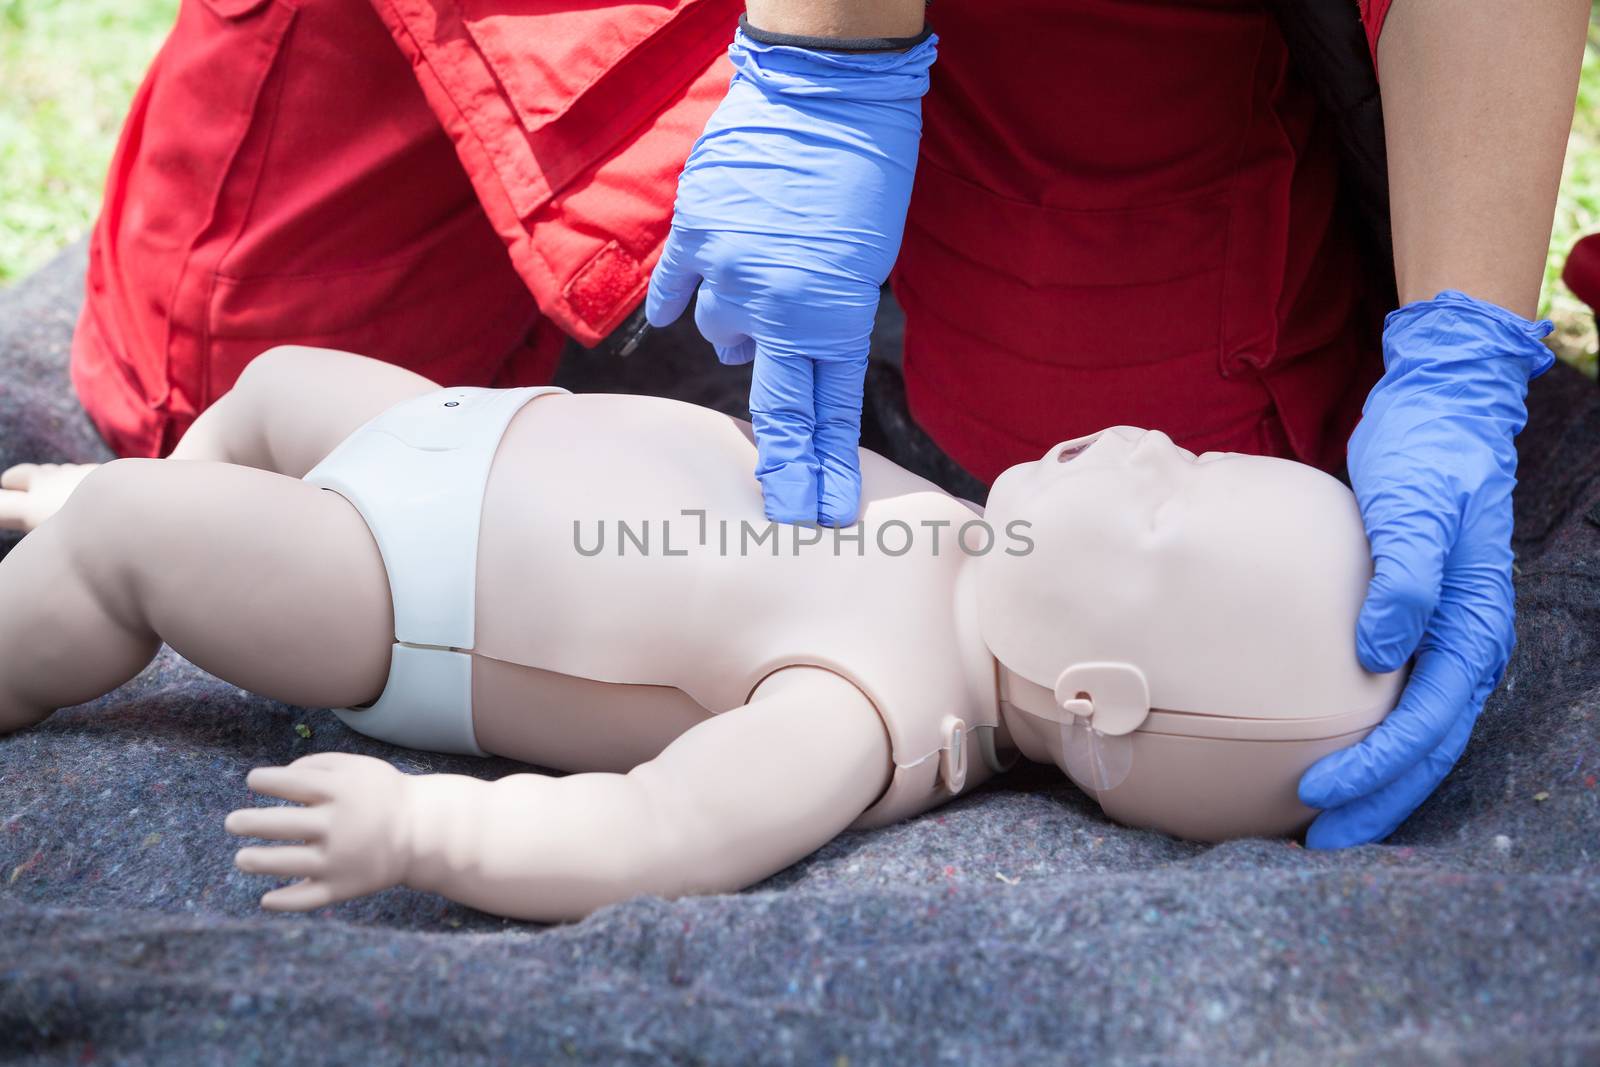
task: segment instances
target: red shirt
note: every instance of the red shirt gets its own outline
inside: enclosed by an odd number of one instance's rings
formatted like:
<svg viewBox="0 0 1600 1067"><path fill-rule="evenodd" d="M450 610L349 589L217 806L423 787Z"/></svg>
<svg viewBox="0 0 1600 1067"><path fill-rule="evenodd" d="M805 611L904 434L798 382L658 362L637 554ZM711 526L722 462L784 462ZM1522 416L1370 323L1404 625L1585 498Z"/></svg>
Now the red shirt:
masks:
<svg viewBox="0 0 1600 1067"><path fill-rule="evenodd" d="M636 307L669 227L678 170L730 77L724 54L740 0L675 0L536 8L494 0L184 0L178 23L138 94L108 179L105 206L92 239L88 297L74 347L74 379L88 411L119 453L161 454L257 353L275 343L312 343L367 353L455 383L543 381L566 334L594 344ZM1334 466L1377 363L1377 348L1335 204L1333 152L1265 9L1249 0L1130 5L1116 0L943 0L929 11L943 42L925 112L923 153L896 286L907 311L906 381L914 413L959 461L984 478L1066 437L1118 421L1161 428L1191 447L1271 452ZM1386 4L1365 4L1373 40Z"/></svg>

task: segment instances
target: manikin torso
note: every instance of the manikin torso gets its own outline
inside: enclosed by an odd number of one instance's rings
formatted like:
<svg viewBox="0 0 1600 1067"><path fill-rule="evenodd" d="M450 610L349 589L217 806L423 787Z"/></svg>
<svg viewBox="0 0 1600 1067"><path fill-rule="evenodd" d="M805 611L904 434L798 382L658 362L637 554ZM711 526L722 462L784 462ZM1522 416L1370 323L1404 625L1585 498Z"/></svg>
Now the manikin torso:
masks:
<svg viewBox="0 0 1600 1067"><path fill-rule="evenodd" d="M972 738L998 727L995 663L976 630L970 559L955 539L982 513L873 453L862 452L863 500L859 537L767 523L752 470L757 460L748 425L693 405L623 395L554 395L537 398L515 416L496 453L483 503L476 591L474 723L479 745L491 753L563 770L627 769L651 757L703 717L742 706L762 679L787 665L815 665L840 673L867 695L884 717L897 767L896 782L861 822L866 825L910 815L986 778L985 760L973 757L959 776L936 772L954 723ZM968 546L1003 552L1006 534L977 525L967 529Z"/></svg>

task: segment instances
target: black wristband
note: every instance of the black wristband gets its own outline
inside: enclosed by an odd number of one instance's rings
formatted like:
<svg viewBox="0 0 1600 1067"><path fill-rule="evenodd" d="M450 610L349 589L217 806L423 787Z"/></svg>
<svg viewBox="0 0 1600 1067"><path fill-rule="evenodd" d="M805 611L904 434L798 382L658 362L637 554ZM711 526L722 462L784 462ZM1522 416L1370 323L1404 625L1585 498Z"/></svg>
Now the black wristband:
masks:
<svg viewBox="0 0 1600 1067"><path fill-rule="evenodd" d="M866 52L906 51L926 41L933 31L926 23L920 33L911 37L827 38L779 33L758 29L750 25L745 14L739 16L739 29L752 40L769 45L797 47L817 51Z"/></svg>

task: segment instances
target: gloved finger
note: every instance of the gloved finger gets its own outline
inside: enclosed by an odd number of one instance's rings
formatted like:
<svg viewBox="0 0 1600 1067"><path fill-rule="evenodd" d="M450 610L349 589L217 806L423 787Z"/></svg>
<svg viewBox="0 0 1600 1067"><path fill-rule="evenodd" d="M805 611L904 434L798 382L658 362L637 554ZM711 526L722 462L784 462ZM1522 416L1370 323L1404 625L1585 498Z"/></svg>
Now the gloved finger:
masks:
<svg viewBox="0 0 1600 1067"><path fill-rule="evenodd" d="M1378 522L1369 530L1375 569L1357 621L1356 640L1358 658L1365 668L1378 674L1398 669L1414 653L1439 602L1445 560L1450 547L1436 518L1417 516Z"/></svg>
<svg viewBox="0 0 1600 1067"><path fill-rule="evenodd" d="M818 519L824 526L846 526L855 521L859 510L861 487L859 446L864 379L867 367L867 353L863 352L856 358L818 361L815 365L815 403L816 415L815 450L820 470Z"/></svg>
<svg viewBox="0 0 1600 1067"><path fill-rule="evenodd" d="M819 467L815 450L816 413L814 395L815 364L807 357L778 352L758 343L750 397L750 408L758 454L756 475L761 484L767 518L779 522L816 523L818 519Z"/></svg>
<svg viewBox="0 0 1600 1067"><path fill-rule="evenodd" d="M732 346L714 346L716 355L720 363L730 366L737 366L749 363L755 358L756 350L756 345L753 339L747 337L744 341Z"/></svg>
<svg viewBox="0 0 1600 1067"><path fill-rule="evenodd" d="M1311 808L1330 809L1375 792L1398 780L1430 753L1462 721L1472 722L1482 702L1474 703L1482 673L1470 670L1457 655L1431 647L1420 656L1398 704L1366 739L1354 746L1325 756L1305 772L1299 783L1300 800Z"/></svg>
<svg viewBox="0 0 1600 1067"><path fill-rule="evenodd" d="M1458 761L1467 744L1476 716L1468 715L1460 718L1437 747L1401 776L1378 791L1321 813L1308 829L1306 842L1308 849L1338 849L1382 840L1395 831L1434 791Z"/></svg>
<svg viewBox="0 0 1600 1067"><path fill-rule="evenodd" d="M747 329L747 318L743 308L736 303L720 296L708 279L700 285L695 312L696 325L703 337L713 346L719 361L729 365L739 365L750 362L755 356L756 346Z"/></svg>
<svg viewBox="0 0 1600 1067"><path fill-rule="evenodd" d="M651 275L646 301L646 319L653 327L663 327L675 321L681 316L700 281L699 274L692 265L682 232L676 227L672 227L664 247L661 257Z"/></svg>

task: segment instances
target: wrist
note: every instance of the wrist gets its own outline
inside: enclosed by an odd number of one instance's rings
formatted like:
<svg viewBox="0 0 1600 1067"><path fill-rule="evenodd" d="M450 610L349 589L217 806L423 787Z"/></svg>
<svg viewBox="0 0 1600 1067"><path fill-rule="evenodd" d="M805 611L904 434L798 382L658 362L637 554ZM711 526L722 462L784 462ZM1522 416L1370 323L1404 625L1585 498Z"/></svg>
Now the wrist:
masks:
<svg viewBox="0 0 1600 1067"><path fill-rule="evenodd" d="M901 40L915 37L924 31L924 0L747 0L745 16L741 16L741 26L756 27L759 34L815 40L822 43L802 47L837 48L842 41ZM792 40L768 42L792 44Z"/></svg>
<svg viewBox="0 0 1600 1067"><path fill-rule="evenodd" d="M1554 328L1549 320L1529 320L1501 306L1452 290L1444 290L1431 299L1411 302L1389 313L1385 320L1383 351L1386 370L1392 375L1424 367L1451 364L1475 364L1522 377L1523 382L1545 372L1554 363L1554 355L1542 341Z"/></svg>
<svg viewBox="0 0 1600 1067"><path fill-rule="evenodd" d="M932 28L923 21L914 32L901 34L852 34L783 32L757 26L745 15L740 15L739 31L750 40L764 45L797 48L813 51L848 53L862 53L907 52L932 36Z"/></svg>
<svg viewBox="0 0 1600 1067"><path fill-rule="evenodd" d="M767 96L781 96L791 106L810 111L831 101L871 102L903 105L919 101L929 88L929 71L936 57L937 36L929 34L913 47L903 51L832 51L763 43L740 28L728 53L736 72L730 99L744 80Z"/></svg>
<svg viewBox="0 0 1600 1067"><path fill-rule="evenodd" d="M457 776L433 774L429 775L403 775L405 782L399 806L400 815L395 840L401 856L402 884L420 891L442 893L452 873L472 850L467 829L456 825L455 813L459 808L459 789L454 780Z"/></svg>

